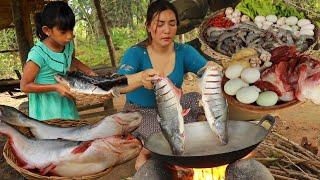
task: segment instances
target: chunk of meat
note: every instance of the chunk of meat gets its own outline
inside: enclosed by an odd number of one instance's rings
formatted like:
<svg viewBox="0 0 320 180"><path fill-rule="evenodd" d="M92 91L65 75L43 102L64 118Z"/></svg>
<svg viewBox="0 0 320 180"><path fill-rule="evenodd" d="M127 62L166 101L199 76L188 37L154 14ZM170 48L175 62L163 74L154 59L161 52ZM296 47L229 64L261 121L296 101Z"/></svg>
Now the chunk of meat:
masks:
<svg viewBox="0 0 320 180"><path fill-rule="evenodd" d="M270 90L276 92L279 97L280 100L285 101L290 101L295 99L294 94L294 90L290 84L288 80L288 67L289 63L286 61L282 61L277 64L267 69L263 72L261 76L261 80L255 83L256 86L263 90Z"/></svg>
<svg viewBox="0 0 320 180"><path fill-rule="evenodd" d="M296 90L295 95L299 101L304 101L311 100L313 103L318 104L320 105L320 72L313 73L312 75L308 76L308 68L307 64L301 64L299 68L299 72L298 85Z"/></svg>

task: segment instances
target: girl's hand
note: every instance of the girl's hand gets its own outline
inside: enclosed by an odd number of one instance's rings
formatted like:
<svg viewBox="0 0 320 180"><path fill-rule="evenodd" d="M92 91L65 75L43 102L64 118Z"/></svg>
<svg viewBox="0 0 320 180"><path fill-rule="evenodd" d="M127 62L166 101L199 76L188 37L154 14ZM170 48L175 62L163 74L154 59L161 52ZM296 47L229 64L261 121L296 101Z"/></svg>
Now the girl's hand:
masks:
<svg viewBox="0 0 320 180"><path fill-rule="evenodd" d="M66 97L74 101L75 101L75 97L70 93L70 89L61 84L56 84L55 87L56 91L62 96Z"/></svg>
<svg viewBox="0 0 320 180"><path fill-rule="evenodd" d="M159 74L156 70L152 69L147 69L141 72L141 81L143 86L148 89L153 89L153 85L152 85L151 81L155 79L156 76L159 76Z"/></svg>

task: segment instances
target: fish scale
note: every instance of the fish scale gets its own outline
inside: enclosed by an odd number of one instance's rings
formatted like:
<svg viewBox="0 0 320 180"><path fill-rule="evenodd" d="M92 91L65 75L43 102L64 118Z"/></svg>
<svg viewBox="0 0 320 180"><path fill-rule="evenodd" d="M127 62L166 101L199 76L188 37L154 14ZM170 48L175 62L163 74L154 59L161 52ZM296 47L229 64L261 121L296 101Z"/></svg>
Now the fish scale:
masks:
<svg viewBox="0 0 320 180"><path fill-rule="evenodd" d="M225 144L228 142L227 125L227 117L228 113L227 108L227 103L222 93L221 83L222 81L222 72L214 67L209 66L204 68L199 71L202 76L199 82L199 86L201 90L202 97L201 99L201 103L204 109L205 115L208 123L211 129L218 137L221 143Z"/></svg>
<svg viewBox="0 0 320 180"><path fill-rule="evenodd" d="M156 96L157 108L158 116L159 114L158 120L163 134L169 143L172 150L173 154L180 155L184 152L184 144L185 140L184 131L184 122L182 112L182 108L180 104L179 94L177 94L177 91L171 81L167 78L159 77L157 80L153 81L155 94Z"/></svg>

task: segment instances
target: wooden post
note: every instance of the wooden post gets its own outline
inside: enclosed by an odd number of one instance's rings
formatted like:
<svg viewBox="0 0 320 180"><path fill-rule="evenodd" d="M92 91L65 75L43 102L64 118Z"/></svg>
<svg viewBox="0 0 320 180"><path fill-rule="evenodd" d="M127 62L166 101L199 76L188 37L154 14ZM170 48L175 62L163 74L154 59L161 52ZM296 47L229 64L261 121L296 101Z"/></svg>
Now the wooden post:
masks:
<svg viewBox="0 0 320 180"><path fill-rule="evenodd" d="M109 31L107 26L104 20L104 16L103 18L100 2L100 0L94 0L94 4L96 8L98 17L101 25L102 27L103 33L105 37L108 48L108 51L110 56L112 67L116 67L115 58L115 49L112 40L112 38Z"/></svg>
<svg viewBox="0 0 320 180"><path fill-rule="evenodd" d="M13 18L13 22L15 26L16 35L18 44L19 52L20 57L22 66L24 65L27 59L27 56L30 49L33 45L32 34L30 19L29 7L27 4L26 0L23 1L19 0L12 0L11 2L11 6Z"/></svg>

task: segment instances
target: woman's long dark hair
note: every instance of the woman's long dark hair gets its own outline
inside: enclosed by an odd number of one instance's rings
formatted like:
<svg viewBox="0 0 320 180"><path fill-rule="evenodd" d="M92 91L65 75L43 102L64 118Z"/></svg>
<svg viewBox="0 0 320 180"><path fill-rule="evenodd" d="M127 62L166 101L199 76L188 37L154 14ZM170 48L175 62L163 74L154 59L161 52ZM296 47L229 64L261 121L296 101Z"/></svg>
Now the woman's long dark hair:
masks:
<svg viewBox="0 0 320 180"><path fill-rule="evenodd" d="M50 2L44 7L43 11L35 14L36 34L40 40L44 40L48 36L42 31L42 27L45 26L52 28L56 26L61 30L73 30L73 29L75 25L75 16L72 10L68 5L66 2L60 1L52 1L54 2Z"/></svg>
<svg viewBox="0 0 320 180"><path fill-rule="evenodd" d="M163 11L168 10L172 10L174 13L177 21L177 25L179 25L179 19L177 10L174 5L167 0L157 0L155 1L151 1L151 2L148 7L146 20L145 24L146 28L148 37L147 38L144 42L143 45L145 46L149 45L152 41L151 33L148 32L148 30L147 30L151 23L154 17L155 17L161 13Z"/></svg>

